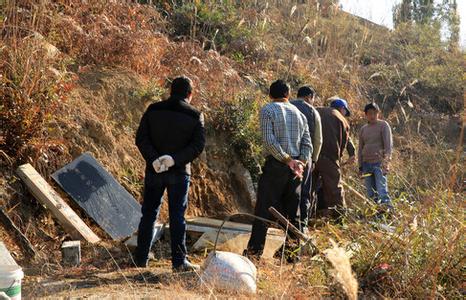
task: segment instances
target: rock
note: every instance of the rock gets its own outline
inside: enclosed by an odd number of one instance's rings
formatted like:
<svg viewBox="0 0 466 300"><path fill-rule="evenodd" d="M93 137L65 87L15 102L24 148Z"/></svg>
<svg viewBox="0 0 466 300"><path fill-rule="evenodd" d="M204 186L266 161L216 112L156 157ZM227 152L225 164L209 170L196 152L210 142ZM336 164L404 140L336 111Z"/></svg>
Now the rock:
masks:
<svg viewBox="0 0 466 300"><path fill-rule="evenodd" d="M49 58L54 58L60 54L61 53L59 49L53 45L46 41L46 40L44 37L44 36L37 32L36 32L32 35L33 39L37 40L44 50L46 51L48 59Z"/></svg>
<svg viewBox="0 0 466 300"><path fill-rule="evenodd" d="M239 162L235 162L233 166L232 171L236 179L240 185L241 191L242 189L243 194L247 195L251 204L252 207L255 207L256 201L256 193L250 172L240 163Z"/></svg>
<svg viewBox="0 0 466 300"><path fill-rule="evenodd" d="M80 264L81 258L81 254L80 241L67 241L63 243L61 248L62 252L62 260L64 265L69 266L76 266Z"/></svg>

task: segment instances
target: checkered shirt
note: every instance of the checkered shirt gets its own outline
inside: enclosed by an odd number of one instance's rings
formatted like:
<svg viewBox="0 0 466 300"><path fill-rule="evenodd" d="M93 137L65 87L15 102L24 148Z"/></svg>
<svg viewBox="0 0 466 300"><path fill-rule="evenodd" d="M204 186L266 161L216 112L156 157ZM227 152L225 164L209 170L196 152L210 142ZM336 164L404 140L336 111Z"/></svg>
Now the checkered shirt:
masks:
<svg viewBox="0 0 466 300"><path fill-rule="evenodd" d="M274 102L266 104L261 110L260 115L260 121L261 131L265 149L267 153L272 155L276 159L283 162L287 162L291 159L298 159L306 163L310 158L313 148L306 118L296 107L287 101L284 102Z"/></svg>

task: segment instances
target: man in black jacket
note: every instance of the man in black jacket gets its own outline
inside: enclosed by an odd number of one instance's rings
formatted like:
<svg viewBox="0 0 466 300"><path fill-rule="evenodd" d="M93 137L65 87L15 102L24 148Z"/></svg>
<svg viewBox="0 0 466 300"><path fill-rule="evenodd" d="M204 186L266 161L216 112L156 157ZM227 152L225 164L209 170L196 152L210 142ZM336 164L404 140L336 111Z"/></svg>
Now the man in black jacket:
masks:
<svg viewBox="0 0 466 300"><path fill-rule="evenodd" d="M311 205L311 196L312 172L319 157L322 144L322 128L320 115L314 106L314 104L316 93L312 87L308 86L303 86L299 88L297 95L297 99L291 101L291 103L297 107L305 116L307 120L313 147L311 158L304 171L301 186L301 195L299 207L300 213L300 228L304 233L308 234L308 221Z"/></svg>
<svg viewBox="0 0 466 300"><path fill-rule="evenodd" d="M144 200L142 206L142 217L139 225L137 247L135 255L136 264L141 267L146 267L148 262L148 256L152 242L154 231L154 224L157 219L165 189L167 189L169 205L169 218L172 258L172 264L174 271L184 271L197 270L198 266L191 264L186 258L186 224L184 216L187 207L190 178L190 163L201 154L205 145L205 132L203 115L188 103L192 100L192 84L190 79L186 77L178 77L172 81L170 98L164 101L151 104L142 117L136 136L136 144L146 162L144 189Z"/></svg>

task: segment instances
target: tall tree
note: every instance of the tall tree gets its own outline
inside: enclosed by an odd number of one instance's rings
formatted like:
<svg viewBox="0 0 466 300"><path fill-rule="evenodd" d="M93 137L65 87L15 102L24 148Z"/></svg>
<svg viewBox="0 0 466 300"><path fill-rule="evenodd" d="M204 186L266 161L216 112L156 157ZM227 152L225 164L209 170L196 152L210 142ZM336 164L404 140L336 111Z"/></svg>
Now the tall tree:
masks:
<svg viewBox="0 0 466 300"><path fill-rule="evenodd" d="M402 0L401 4L396 5L394 9L394 15L393 17L395 26L401 24L401 23L414 22L418 24L430 24L436 20L437 14L437 9L435 5L434 0Z"/></svg>
<svg viewBox="0 0 466 300"><path fill-rule="evenodd" d="M412 9L413 5L412 0L403 0L402 2L394 7L393 19L395 26L402 23L410 22L412 19Z"/></svg>
<svg viewBox="0 0 466 300"><path fill-rule="evenodd" d="M412 1L413 5L413 12L412 10L413 19L416 23L421 24L430 24L435 21L435 20L437 16L436 12L437 12L434 2L434 0L414 0Z"/></svg>
<svg viewBox="0 0 466 300"><path fill-rule="evenodd" d="M460 35L460 18L458 12L457 0L444 0L440 1L428 0L401 0L403 1L394 7L393 16L395 27L397 27L401 24L414 24L427 26L434 30L439 37L446 38L449 50L456 51L459 49Z"/></svg>
<svg viewBox="0 0 466 300"><path fill-rule="evenodd" d="M455 51L459 50L460 36L460 17L458 11L458 6L456 0L443 0L443 18L449 33L448 39L449 47L450 51Z"/></svg>

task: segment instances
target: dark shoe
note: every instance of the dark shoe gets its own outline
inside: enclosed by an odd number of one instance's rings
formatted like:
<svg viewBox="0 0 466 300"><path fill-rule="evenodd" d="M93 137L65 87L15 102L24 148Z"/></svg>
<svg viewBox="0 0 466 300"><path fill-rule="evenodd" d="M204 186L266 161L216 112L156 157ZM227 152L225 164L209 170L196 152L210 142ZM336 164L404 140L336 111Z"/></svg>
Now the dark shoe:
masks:
<svg viewBox="0 0 466 300"><path fill-rule="evenodd" d="M384 211L385 211L387 215L391 215L395 212L395 208L394 207L391 203L392 202L386 202L388 203L383 203L380 205Z"/></svg>
<svg viewBox="0 0 466 300"><path fill-rule="evenodd" d="M199 272L200 270L200 266L195 264L193 264L186 259L181 265L175 266L173 268L173 272L177 273L186 272Z"/></svg>
<svg viewBox="0 0 466 300"><path fill-rule="evenodd" d="M138 258L136 252L133 257L134 258L134 262L136 266L141 268L145 268L148 266L148 262L151 260L156 260L154 252L150 251L148 254L148 255L147 259L142 259Z"/></svg>
<svg viewBox="0 0 466 300"><path fill-rule="evenodd" d="M379 205L376 213L374 217L375 220L378 221L386 221L392 218L393 214L394 214L394 210L393 206L389 203L384 203Z"/></svg>
<svg viewBox="0 0 466 300"><path fill-rule="evenodd" d="M300 256L305 256L312 257L318 254L319 252L319 251L315 244L315 239L311 238L308 242L300 241Z"/></svg>
<svg viewBox="0 0 466 300"><path fill-rule="evenodd" d="M262 251L247 249L245 249L242 255L247 258L254 262L258 262L259 261L262 254Z"/></svg>
<svg viewBox="0 0 466 300"><path fill-rule="evenodd" d="M287 263L291 264L295 264L299 262L301 260L300 256L296 255L290 256L292 255L286 257L286 259Z"/></svg>
<svg viewBox="0 0 466 300"><path fill-rule="evenodd" d="M285 250L284 252L285 258L288 263L296 263L300 261L300 249L299 244L291 243L287 243L285 246Z"/></svg>
<svg viewBox="0 0 466 300"><path fill-rule="evenodd" d="M139 268L146 268L148 265L148 260L137 260L136 258L135 263L135 265Z"/></svg>

